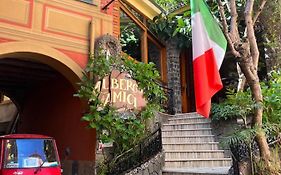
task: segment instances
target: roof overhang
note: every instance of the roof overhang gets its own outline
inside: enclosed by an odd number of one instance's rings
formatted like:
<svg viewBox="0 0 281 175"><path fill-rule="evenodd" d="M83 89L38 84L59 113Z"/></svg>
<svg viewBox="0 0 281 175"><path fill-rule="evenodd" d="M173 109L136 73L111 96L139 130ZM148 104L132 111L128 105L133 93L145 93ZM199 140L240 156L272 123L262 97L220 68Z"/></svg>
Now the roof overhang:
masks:
<svg viewBox="0 0 281 175"><path fill-rule="evenodd" d="M180 15L190 10L190 5L188 4L186 5L185 5L175 10L168 15L170 16Z"/></svg>
<svg viewBox="0 0 281 175"><path fill-rule="evenodd" d="M123 1L136 9L149 19L152 20L153 20L154 17L158 15L162 12L159 6L156 5L156 4L149 0L121 0Z"/></svg>

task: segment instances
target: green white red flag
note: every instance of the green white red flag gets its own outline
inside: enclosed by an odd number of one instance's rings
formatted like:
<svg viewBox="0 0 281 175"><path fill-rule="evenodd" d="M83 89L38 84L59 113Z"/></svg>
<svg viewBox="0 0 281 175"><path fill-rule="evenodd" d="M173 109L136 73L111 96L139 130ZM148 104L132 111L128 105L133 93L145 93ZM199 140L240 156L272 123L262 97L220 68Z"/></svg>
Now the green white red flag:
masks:
<svg viewBox="0 0 281 175"><path fill-rule="evenodd" d="M216 21L211 14L207 5L204 0L191 0L191 12L192 36L193 58L194 82L195 91L196 109L197 112L205 117L209 117L211 105L211 99L213 95L217 92L223 87L219 73L219 69L222 63L226 50L227 42L219 26Z"/></svg>

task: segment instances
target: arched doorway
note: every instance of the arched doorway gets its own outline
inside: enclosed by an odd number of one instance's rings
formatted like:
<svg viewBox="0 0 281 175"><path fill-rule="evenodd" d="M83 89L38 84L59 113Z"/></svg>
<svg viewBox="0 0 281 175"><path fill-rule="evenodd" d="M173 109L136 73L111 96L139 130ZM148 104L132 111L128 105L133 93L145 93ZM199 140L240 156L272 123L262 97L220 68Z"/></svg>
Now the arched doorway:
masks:
<svg viewBox="0 0 281 175"><path fill-rule="evenodd" d="M15 42L5 43L0 45L0 92L7 94L17 104L20 113L15 132L22 133L34 133L52 136L56 139L60 154L61 159L76 160L93 160L95 156L94 152L95 148L95 133L85 129L85 125L80 120L85 108L80 100L72 96L77 91L77 85L83 72L81 68L73 61L65 55L55 49L39 43ZM64 152L67 148L72 153L66 158Z"/></svg>

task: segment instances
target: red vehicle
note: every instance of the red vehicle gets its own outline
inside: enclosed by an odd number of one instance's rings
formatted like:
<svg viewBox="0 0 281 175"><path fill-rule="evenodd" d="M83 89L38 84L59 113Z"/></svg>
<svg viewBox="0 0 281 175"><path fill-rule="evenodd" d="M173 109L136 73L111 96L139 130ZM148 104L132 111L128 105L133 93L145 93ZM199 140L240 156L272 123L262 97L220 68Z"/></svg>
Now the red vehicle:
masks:
<svg viewBox="0 0 281 175"><path fill-rule="evenodd" d="M12 134L10 135L0 136L1 146L0 175L35 175L33 174L42 175L61 175L61 165L59 159L57 148L55 142L55 140L51 137L41 135L27 134Z"/></svg>

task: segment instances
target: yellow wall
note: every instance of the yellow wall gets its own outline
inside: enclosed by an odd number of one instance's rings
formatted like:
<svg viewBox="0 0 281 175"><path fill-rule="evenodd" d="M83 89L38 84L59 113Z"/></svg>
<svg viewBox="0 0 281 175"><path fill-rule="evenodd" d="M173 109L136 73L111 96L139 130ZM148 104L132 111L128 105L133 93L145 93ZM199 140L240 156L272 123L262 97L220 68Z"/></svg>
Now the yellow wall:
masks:
<svg viewBox="0 0 281 175"><path fill-rule="evenodd" d="M84 3L77 0L0 0L0 48L2 42L15 41L23 42L24 41L38 43L38 42L44 45L45 48L50 47L56 49L66 55L83 68L86 64L89 51L90 29L91 21L93 25L92 35L94 38L107 33L112 34L113 27L112 20L113 22L112 16L102 13L99 4L98 0L96 5Z"/></svg>
<svg viewBox="0 0 281 175"><path fill-rule="evenodd" d="M113 34L113 19L112 15L108 15L101 11L100 2L97 0L95 5L81 2L78 0L0 0L0 59L9 58L16 58L43 63L48 65L59 72L64 77L55 82L50 82L45 86L36 89L28 95L23 109L22 122L19 129L23 132L36 133L51 135L57 138L61 156L63 155L65 147L71 147L73 152L69 159L74 160L91 160L95 158L94 154L96 139L94 130L88 131L80 121L82 114L85 110L84 104L81 106L79 99L72 97L76 89L74 88L80 80L83 70L87 64L90 45L93 50L93 45L94 39L104 34ZM39 127L35 128L33 126L37 121ZM44 118L38 118L38 114L42 115ZM59 100L55 98L59 96Z"/></svg>

